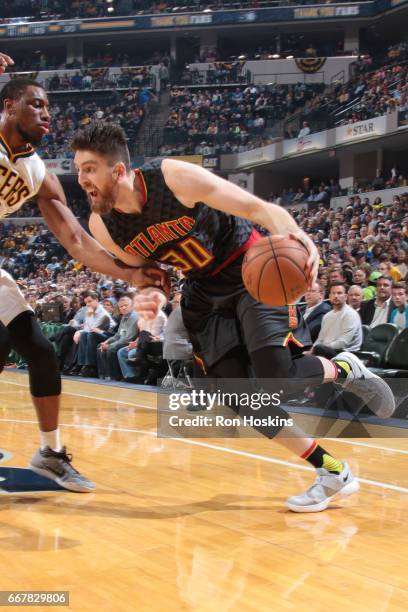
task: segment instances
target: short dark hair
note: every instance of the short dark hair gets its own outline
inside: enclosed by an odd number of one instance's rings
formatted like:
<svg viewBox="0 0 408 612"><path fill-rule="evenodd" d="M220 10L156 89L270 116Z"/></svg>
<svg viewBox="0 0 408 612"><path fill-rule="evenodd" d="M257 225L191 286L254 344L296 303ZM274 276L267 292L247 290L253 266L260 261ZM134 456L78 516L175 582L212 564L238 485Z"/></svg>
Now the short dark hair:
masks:
<svg viewBox="0 0 408 612"><path fill-rule="evenodd" d="M406 291L406 286L404 282L393 282L392 289L404 289L402 290Z"/></svg>
<svg viewBox="0 0 408 612"><path fill-rule="evenodd" d="M347 293L348 289L348 285L344 282L338 281L334 281L336 282L331 283L329 287L329 293L333 287L343 287L345 292Z"/></svg>
<svg viewBox="0 0 408 612"><path fill-rule="evenodd" d="M127 138L123 129L118 125L100 121L96 121L81 129L75 133L70 145L73 151L84 150L88 150L108 158L111 164L121 161L125 164L127 172L131 170L130 157L127 142Z"/></svg>
<svg viewBox="0 0 408 612"><path fill-rule="evenodd" d="M131 292L128 291L121 294L118 301L123 298L128 298L133 301L135 294L132 292Z"/></svg>
<svg viewBox="0 0 408 612"><path fill-rule="evenodd" d="M92 297L90 298L95 299L99 300L100 298L98 293L94 291L90 290L86 290L88 291L84 292L83 297L84 301L87 297Z"/></svg>
<svg viewBox="0 0 408 612"><path fill-rule="evenodd" d="M382 275L378 277L376 282L378 283L378 281L383 280L385 280L391 284L393 284L393 280L391 276L383 274L384 275Z"/></svg>
<svg viewBox="0 0 408 612"><path fill-rule="evenodd" d="M41 84L34 80L29 78L13 78L4 85L0 92L0 112L4 107L4 103L6 99L18 100L22 95L27 88L31 86L40 88L44 90L44 88Z"/></svg>

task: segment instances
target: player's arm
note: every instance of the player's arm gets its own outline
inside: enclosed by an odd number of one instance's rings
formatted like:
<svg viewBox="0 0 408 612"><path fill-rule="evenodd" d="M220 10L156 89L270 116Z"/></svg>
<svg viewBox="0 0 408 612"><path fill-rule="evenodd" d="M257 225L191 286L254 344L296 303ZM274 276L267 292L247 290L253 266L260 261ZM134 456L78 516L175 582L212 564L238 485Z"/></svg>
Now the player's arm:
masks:
<svg viewBox="0 0 408 612"><path fill-rule="evenodd" d="M211 207L230 214L247 219L266 228L273 235L292 235L306 246L309 252L308 269L310 281L316 279L319 262L317 249L306 233L301 230L295 221L287 211L279 206L265 201L233 184L196 165L176 160L165 159L161 166L165 182L180 202L188 207L193 207L198 202L202 202Z"/></svg>
<svg viewBox="0 0 408 612"><path fill-rule="evenodd" d="M142 262L137 261L135 266L131 266L110 254L100 243L89 235L81 226L76 218L68 207L63 189L57 177L47 172L36 199L43 218L52 232L73 258L81 262L91 269L109 276L122 279L137 287L142 287L154 285L161 286L165 281L165 273L157 267L142 267Z"/></svg>

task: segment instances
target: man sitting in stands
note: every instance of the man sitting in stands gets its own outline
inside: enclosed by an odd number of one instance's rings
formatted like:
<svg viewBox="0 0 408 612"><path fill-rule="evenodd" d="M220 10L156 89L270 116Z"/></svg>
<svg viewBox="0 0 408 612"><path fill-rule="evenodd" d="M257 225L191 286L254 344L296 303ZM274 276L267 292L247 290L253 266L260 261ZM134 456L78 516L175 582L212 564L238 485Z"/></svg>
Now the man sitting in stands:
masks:
<svg viewBox="0 0 408 612"><path fill-rule="evenodd" d="M359 313L363 324L368 325L372 328L383 323L389 322L390 315L394 306L391 301L392 285L393 282L391 277L387 276L382 276L378 278L376 286L377 288L376 297L370 300L364 301L361 306Z"/></svg>
<svg viewBox="0 0 408 612"><path fill-rule="evenodd" d="M303 315L309 329L312 341L313 342L316 340L319 334L322 322L323 316L331 310L331 305L324 301L324 287L319 281L315 281L305 294L306 308Z"/></svg>
<svg viewBox="0 0 408 612"><path fill-rule="evenodd" d="M162 350L161 343L167 321L167 317L161 309L158 314L154 319L143 318L140 314L137 322L139 333L138 338L119 350L117 356L120 368L125 381L141 384L145 381L148 371L148 364L146 357L151 348ZM158 344L154 347L149 345L160 343L160 348Z"/></svg>
<svg viewBox="0 0 408 612"><path fill-rule="evenodd" d="M119 327L116 333L105 341L99 343L98 348L95 343L93 348L98 367L98 373L100 378L107 378L120 381L122 377L118 362L117 354L120 349L128 345L130 342L135 340L138 334L138 327L137 323L138 317L137 313L133 309L133 294L124 294L119 300L118 305L121 316Z"/></svg>
<svg viewBox="0 0 408 612"><path fill-rule="evenodd" d="M357 312L350 306L346 304L347 297L346 288L344 283L339 282L331 285L330 289L329 298L332 307L332 311L326 314L323 318L320 332L317 339L312 348L312 353L316 355L328 358L332 358L342 351L356 351L360 349L362 342L362 327L360 318Z"/></svg>
<svg viewBox="0 0 408 612"><path fill-rule="evenodd" d="M78 347L76 364L70 371L71 375L80 375L86 377L92 377L96 376L96 362L92 353L88 349L88 344L92 346L91 333L102 333L110 328L115 326L115 323L108 313L99 302L99 294L93 291L88 291L85 295L84 299L86 310L85 320L82 328L76 331L73 337L73 341Z"/></svg>
<svg viewBox="0 0 408 612"><path fill-rule="evenodd" d="M399 329L401 331L408 327L408 312L407 297L406 288L404 283L394 283L392 289L392 300L395 307L391 312L390 318L390 322L396 325Z"/></svg>

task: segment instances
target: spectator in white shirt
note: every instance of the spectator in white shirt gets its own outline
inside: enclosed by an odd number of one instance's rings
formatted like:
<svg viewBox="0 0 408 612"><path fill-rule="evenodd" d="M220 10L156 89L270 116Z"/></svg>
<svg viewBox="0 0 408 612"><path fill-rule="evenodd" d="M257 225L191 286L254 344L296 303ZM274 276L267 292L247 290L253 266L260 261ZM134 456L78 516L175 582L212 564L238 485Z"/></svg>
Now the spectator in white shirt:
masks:
<svg viewBox="0 0 408 612"><path fill-rule="evenodd" d="M331 359L340 352L345 351L356 351L360 349L362 342L362 327L360 318L357 312L350 306L346 303L347 297L346 286L342 283L335 283L330 286L329 300L332 306L332 310L323 317L320 333L312 349L313 354Z"/></svg>
<svg viewBox="0 0 408 612"><path fill-rule="evenodd" d="M302 125L302 127L298 134L298 138L303 138L309 135L311 131L309 125L307 121L304 121Z"/></svg>

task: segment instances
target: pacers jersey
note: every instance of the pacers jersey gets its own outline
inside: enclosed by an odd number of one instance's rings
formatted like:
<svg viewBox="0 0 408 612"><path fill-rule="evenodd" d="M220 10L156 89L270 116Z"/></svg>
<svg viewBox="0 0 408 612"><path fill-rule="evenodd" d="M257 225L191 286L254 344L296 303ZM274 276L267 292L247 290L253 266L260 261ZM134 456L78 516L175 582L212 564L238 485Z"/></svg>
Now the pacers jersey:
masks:
<svg viewBox="0 0 408 612"><path fill-rule="evenodd" d="M178 201L166 184L161 169L161 159L156 159L143 165L136 171L145 197L145 202L141 213L131 214L119 212L116 208L102 218L115 243L129 253L134 254L179 268L186 276L199 278L213 274L233 260L247 247L253 232L253 226L249 221L211 208L202 203L198 203L192 208L188 208Z"/></svg>
<svg viewBox="0 0 408 612"><path fill-rule="evenodd" d="M26 201L30 199L38 192L44 179L46 171L44 163L30 146L26 151L14 154L0 133L0 218L4 217L18 210Z"/></svg>

